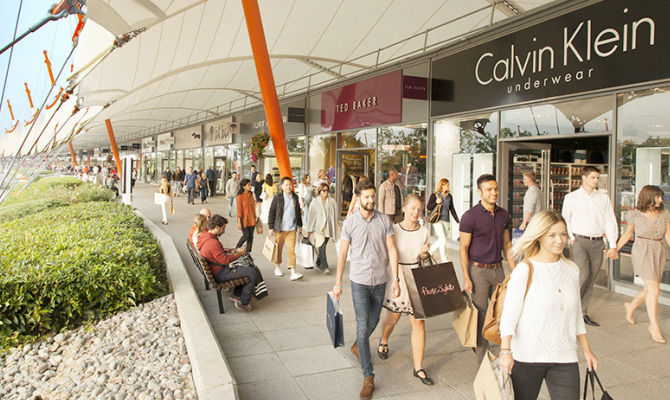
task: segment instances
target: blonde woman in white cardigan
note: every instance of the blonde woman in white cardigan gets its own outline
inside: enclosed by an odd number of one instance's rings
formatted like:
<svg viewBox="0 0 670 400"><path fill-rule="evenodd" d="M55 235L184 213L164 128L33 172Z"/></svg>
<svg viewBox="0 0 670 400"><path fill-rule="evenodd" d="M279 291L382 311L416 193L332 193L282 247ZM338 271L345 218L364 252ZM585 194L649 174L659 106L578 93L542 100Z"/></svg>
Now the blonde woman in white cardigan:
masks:
<svg viewBox="0 0 670 400"><path fill-rule="evenodd" d="M335 200L330 197L328 184L322 182L317 189L317 197L314 198L309 205L307 222L304 229L308 238L312 234L314 235L312 242L318 249L318 256L316 264L325 274L329 273L328 265L326 255L326 246L330 238L334 239L337 235L337 206Z"/></svg>
<svg viewBox="0 0 670 400"><path fill-rule="evenodd" d="M500 324L502 343L499 357L504 371L511 373L516 400L537 399L543 380L545 380L552 400L573 400L579 398L580 385L577 350L577 341L580 345L589 368L597 369L598 361L592 352L587 337L581 307L578 266L563 256L563 250L568 241L566 222L560 214L552 210L545 210L534 215L521 238L517 240L513 249L515 256L524 258L524 262L517 264L510 277ZM531 284L526 293L530 269L527 260L531 260L533 271Z"/></svg>

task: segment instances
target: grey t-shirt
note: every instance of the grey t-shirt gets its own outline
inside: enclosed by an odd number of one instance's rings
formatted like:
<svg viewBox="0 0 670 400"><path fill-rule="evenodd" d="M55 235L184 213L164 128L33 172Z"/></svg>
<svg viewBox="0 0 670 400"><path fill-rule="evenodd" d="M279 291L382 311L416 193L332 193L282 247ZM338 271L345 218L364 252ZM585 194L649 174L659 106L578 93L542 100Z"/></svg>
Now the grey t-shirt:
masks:
<svg viewBox="0 0 670 400"><path fill-rule="evenodd" d="M348 217L344 222L342 227L341 238L350 242L349 252L350 270L350 280L355 283L372 286L380 285L388 281L388 252L386 246L386 238L395 234L392 223L388 216L375 210L371 218L366 220L360 212L356 212Z"/></svg>
<svg viewBox="0 0 670 400"><path fill-rule="evenodd" d="M543 195L541 191L537 185L532 185L534 186L529 187L524 196L523 205L523 209L524 215L527 213L531 213L531 217L538 212L542 210L543 200Z"/></svg>

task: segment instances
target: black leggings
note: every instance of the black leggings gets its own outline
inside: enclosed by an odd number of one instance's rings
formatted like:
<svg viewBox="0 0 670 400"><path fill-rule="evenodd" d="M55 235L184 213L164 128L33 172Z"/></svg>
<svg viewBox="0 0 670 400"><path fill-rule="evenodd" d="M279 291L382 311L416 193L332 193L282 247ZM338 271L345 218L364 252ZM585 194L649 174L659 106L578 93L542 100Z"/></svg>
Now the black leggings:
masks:
<svg viewBox="0 0 670 400"><path fill-rule="evenodd" d="M237 248L241 247L246 241L246 249L247 253L250 253L252 248L254 234L255 226L247 226L249 227L244 227L242 230L243 235L242 236L237 243L236 248Z"/></svg>
<svg viewBox="0 0 670 400"><path fill-rule="evenodd" d="M511 377L515 396L515 400L536 400L539 394L543 380L545 379L551 400L578 400L580 393L580 383L578 363L529 363L514 361Z"/></svg>

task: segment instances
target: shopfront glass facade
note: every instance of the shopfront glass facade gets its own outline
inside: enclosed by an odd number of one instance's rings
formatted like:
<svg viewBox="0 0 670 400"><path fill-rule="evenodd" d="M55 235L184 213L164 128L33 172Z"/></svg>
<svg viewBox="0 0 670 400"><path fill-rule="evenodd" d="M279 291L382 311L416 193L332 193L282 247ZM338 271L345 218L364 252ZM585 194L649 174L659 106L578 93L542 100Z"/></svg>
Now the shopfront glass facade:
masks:
<svg viewBox="0 0 670 400"><path fill-rule="evenodd" d="M423 202L426 194L427 134L427 124L422 124L415 125L382 127L378 129L378 160L379 166L376 181L380 183L387 179L389 170L394 169L398 171L399 175L397 182L404 197L410 194L418 195Z"/></svg>
<svg viewBox="0 0 670 400"><path fill-rule="evenodd" d="M292 175L295 182L301 182L306 170L306 138L303 136L287 137L286 139ZM278 165L273 145L271 140L263 152L262 165L260 169L265 174L271 173L274 181L279 182L281 178ZM249 163L245 170L249 170L251 164Z"/></svg>
<svg viewBox="0 0 670 400"><path fill-rule="evenodd" d="M666 86L621 93L617 95L617 166L615 213L620 223L621 233L626 229L624 215L636 207L638 194L644 185L656 185L664 191L664 207L670 209L670 112L670 86ZM623 249L620 259L615 265L614 279L641 285L642 281L634 275L630 253L633 239ZM661 290L670 291L670 263L666 260L666 269L661 281Z"/></svg>

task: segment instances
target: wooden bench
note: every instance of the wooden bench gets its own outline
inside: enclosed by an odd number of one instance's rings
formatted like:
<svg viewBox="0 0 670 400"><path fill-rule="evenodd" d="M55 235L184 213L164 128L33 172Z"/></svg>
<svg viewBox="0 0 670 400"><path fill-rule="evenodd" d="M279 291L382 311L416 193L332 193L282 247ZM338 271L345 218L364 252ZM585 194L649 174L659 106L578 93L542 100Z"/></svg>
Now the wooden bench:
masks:
<svg viewBox="0 0 670 400"><path fill-rule="evenodd" d="M211 285L216 291L219 309L220 314L225 312L222 299L221 290L228 291L238 286L242 286L249 282L248 278L237 278L221 282L215 281L208 262L191 243L187 240L186 245L195 265L203 277L205 289L209 290Z"/></svg>

